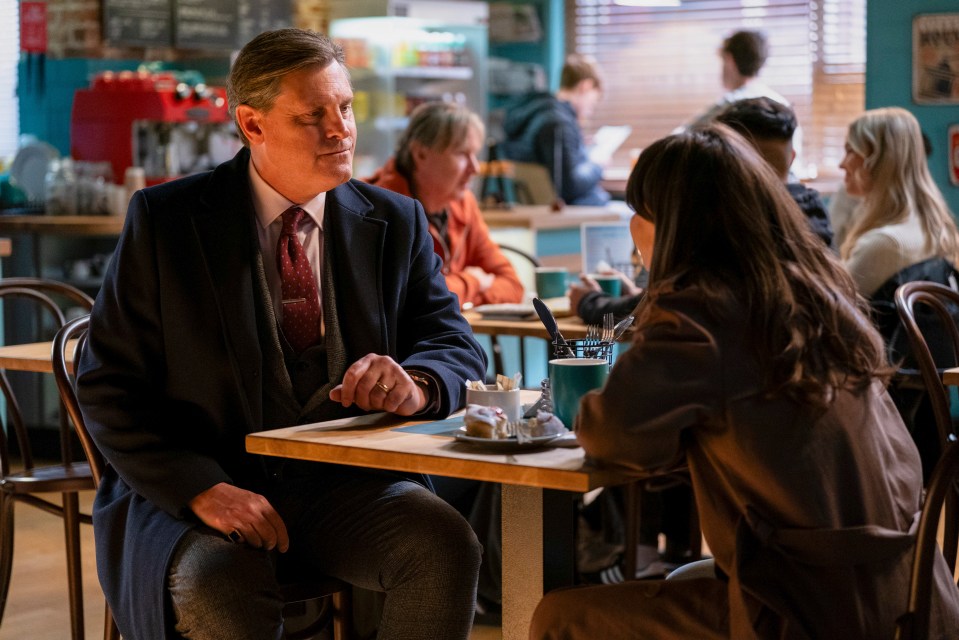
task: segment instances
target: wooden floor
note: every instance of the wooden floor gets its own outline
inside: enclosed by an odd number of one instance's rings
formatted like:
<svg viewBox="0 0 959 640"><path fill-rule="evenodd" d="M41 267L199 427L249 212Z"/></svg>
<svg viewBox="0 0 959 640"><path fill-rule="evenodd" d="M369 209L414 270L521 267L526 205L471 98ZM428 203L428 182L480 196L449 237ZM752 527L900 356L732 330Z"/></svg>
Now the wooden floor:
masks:
<svg viewBox="0 0 959 640"><path fill-rule="evenodd" d="M0 640L62 640L69 637L69 614L67 596L65 560L62 520L32 507L17 504L15 516L15 545L13 570L8 601L0 629ZM104 602L95 571L92 527L83 525L81 529L83 554L85 627L87 640L102 639ZM471 636L471 640L502 640L500 628L477 626ZM92 492L81 497L81 508L87 513L92 499Z"/></svg>

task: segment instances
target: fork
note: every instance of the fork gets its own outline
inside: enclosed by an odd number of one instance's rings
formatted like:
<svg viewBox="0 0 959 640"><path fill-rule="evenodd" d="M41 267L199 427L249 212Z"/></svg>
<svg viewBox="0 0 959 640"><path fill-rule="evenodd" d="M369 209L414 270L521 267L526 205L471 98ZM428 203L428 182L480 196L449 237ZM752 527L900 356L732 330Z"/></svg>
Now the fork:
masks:
<svg viewBox="0 0 959 640"><path fill-rule="evenodd" d="M506 423L506 432L508 437L516 437L518 444L524 444L532 441L532 437L529 430L529 423L522 421L511 421Z"/></svg>

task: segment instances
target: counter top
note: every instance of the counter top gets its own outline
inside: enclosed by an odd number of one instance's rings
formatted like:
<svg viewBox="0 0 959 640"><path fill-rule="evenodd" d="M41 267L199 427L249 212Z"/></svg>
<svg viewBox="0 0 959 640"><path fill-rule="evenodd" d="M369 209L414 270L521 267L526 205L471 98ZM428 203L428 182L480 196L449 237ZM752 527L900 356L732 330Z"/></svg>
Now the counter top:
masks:
<svg viewBox="0 0 959 640"><path fill-rule="evenodd" d="M125 218L117 216L91 215L83 216L23 215L0 215L0 233L11 233L20 232L75 236L79 235L96 236L118 236L122 230Z"/></svg>
<svg viewBox="0 0 959 640"><path fill-rule="evenodd" d="M484 209L481 214L490 228L513 228L517 227L538 230L577 227L582 223L603 222L617 222L627 220L631 214L624 204L620 207L567 206L558 211L554 211L547 205L516 205L509 209Z"/></svg>

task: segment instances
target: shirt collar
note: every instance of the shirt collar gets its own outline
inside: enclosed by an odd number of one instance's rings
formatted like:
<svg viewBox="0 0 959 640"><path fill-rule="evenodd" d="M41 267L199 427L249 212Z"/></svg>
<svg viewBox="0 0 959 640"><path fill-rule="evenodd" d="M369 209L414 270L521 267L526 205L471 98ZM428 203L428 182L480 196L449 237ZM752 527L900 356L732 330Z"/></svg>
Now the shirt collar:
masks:
<svg viewBox="0 0 959 640"><path fill-rule="evenodd" d="M263 179L258 172L251 157L249 173L253 197L253 204L257 219L262 228L266 229L290 207L295 206L301 207L322 231L324 217L326 192L322 192L309 201L302 203L294 203L278 192Z"/></svg>

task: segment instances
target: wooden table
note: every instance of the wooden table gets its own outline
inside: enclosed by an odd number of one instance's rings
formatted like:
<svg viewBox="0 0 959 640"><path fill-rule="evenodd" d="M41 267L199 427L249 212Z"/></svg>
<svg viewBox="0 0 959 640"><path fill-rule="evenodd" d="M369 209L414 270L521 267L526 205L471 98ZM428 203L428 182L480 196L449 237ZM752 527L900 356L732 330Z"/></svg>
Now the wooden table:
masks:
<svg viewBox="0 0 959 640"><path fill-rule="evenodd" d="M0 369L46 373L53 373L52 354L52 342L46 342L30 343L4 346L0 346ZM67 354L67 363L72 365L73 349L69 348Z"/></svg>
<svg viewBox="0 0 959 640"><path fill-rule="evenodd" d="M544 591L544 552L543 533L544 488L580 494L602 486L625 483L628 479L620 474L585 465L583 449L577 447L487 453L447 436L396 431L397 427L421 424L414 421L402 422L396 416L374 415L254 433L247 436L246 447L249 452L266 455L406 472L412 472L501 483L503 528L503 640L526 640L533 612ZM536 392L523 392L527 403L536 397Z"/></svg>
<svg viewBox="0 0 959 640"><path fill-rule="evenodd" d="M469 324L474 333L488 335L505 335L523 337L533 337L551 340L543 324L538 318L517 320L513 319L485 319L476 311L464 311L463 315ZM557 326L565 339L582 339L586 337L587 326L582 320L575 316L557 319Z"/></svg>
<svg viewBox="0 0 959 640"><path fill-rule="evenodd" d="M943 383L947 385L959 385L959 368L950 368L944 370L942 375Z"/></svg>

